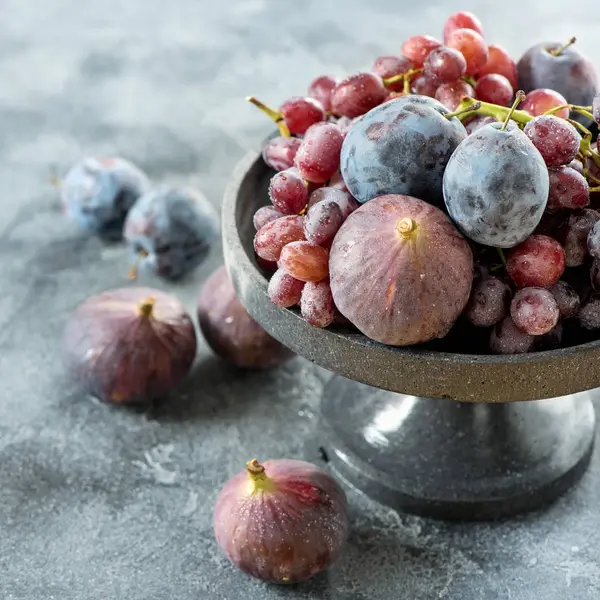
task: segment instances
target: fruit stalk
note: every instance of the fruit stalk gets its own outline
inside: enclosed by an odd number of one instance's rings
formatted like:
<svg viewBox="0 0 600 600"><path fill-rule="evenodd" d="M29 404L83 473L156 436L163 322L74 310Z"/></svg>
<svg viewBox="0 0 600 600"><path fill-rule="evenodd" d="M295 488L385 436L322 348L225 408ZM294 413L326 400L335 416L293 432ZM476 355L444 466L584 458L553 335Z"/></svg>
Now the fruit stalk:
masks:
<svg viewBox="0 0 600 600"><path fill-rule="evenodd" d="M596 120L595 119L592 113L592 106L582 106L571 104L564 104L557 106L550 109L543 114L547 115L551 115L556 113L563 109L567 108L571 111L580 114L593 121Z"/></svg>
<svg viewBox="0 0 600 600"><path fill-rule="evenodd" d="M511 108L506 116L503 124L500 130L502 131L506 130L508 124L518 105L525 99L525 95L524 91L520 90L516 92L516 97Z"/></svg>
<svg viewBox="0 0 600 600"><path fill-rule="evenodd" d="M391 85L400 81L409 81L414 76L419 74L423 72L422 68L417 69L412 69L404 73L399 74L383 79L383 84L387 87Z"/></svg>
<svg viewBox="0 0 600 600"><path fill-rule="evenodd" d="M548 52L554 56L558 56L561 55L564 51L576 42L576 37L572 37L568 42L556 49L552 50Z"/></svg>
<svg viewBox="0 0 600 600"><path fill-rule="evenodd" d="M270 118L274 122L275 122L279 129L282 137L290 137L291 135L289 130L285 122L281 113L265 104L253 96L249 96L245 99L254 105L258 108Z"/></svg>
<svg viewBox="0 0 600 600"><path fill-rule="evenodd" d="M150 318L154 310L155 303L156 299L153 297L149 297L141 302L138 307L138 312L140 316L146 318Z"/></svg>

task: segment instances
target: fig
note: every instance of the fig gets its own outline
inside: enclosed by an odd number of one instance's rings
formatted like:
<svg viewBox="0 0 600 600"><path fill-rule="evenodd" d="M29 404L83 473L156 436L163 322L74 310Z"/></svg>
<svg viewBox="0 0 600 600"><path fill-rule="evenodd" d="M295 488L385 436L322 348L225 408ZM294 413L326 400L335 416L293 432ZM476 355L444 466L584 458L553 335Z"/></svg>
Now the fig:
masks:
<svg viewBox="0 0 600 600"><path fill-rule="evenodd" d="M472 252L468 243L445 214L438 208L414 197L403 195L385 195L371 200L352 213L337 233L330 252L330 281L334 302L341 313L364 334L375 341L394 346L405 346L444 337L461 314L469 299L474 269Z"/></svg>
<svg viewBox="0 0 600 600"><path fill-rule="evenodd" d="M198 301L198 317L201 330L210 348L220 357L238 367L256 369L266 369L279 366L295 356L292 352L271 336L255 321L249 315L237 297L225 266L220 266L205 282Z"/></svg>
<svg viewBox="0 0 600 600"><path fill-rule="evenodd" d="M111 290L89 298L77 307L67 322L63 340L64 356L67 370L87 393L109 403L122 404L134 404L158 399L181 382L190 370L196 356L197 340L193 323L183 304L175 297L160 290L144 287L132 287Z"/></svg>
<svg viewBox="0 0 600 600"><path fill-rule="evenodd" d="M217 497L214 513L214 531L218 543L229 559L244 572L261 580L276 583L294 583L308 579L330 566L340 555L348 534L348 516L346 495L339 485L329 474L310 463L297 460L284 459L265 461L262 465L255 459L246 464L246 469L227 482Z"/></svg>

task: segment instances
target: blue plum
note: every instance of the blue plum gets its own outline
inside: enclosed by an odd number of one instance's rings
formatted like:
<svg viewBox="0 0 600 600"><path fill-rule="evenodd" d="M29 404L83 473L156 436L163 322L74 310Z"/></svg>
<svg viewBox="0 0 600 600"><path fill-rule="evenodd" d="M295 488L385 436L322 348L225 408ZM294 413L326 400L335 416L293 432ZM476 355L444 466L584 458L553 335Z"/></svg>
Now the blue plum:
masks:
<svg viewBox="0 0 600 600"><path fill-rule="evenodd" d="M554 55L552 51L557 51L561 48L561 44L553 43L541 43L532 47L524 53L517 65L519 88L527 92L540 88L550 88L560 93L569 103L579 105L590 105L597 91L598 84L597 77L593 64L572 46L565 47L558 55Z"/></svg>
<svg viewBox="0 0 600 600"><path fill-rule="evenodd" d="M205 197L195 190L166 186L162 186L141 196L129 213L126 220L124 234L136 257L136 264L143 270L152 272L164 278L174 280L182 277L204 262L219 235L219 221L216 211Z"/></svg>
<svg viewBox="0 0 600 600"><path fill-rule="evenodd" d="M410 195L437 205L443 204L442 181L444 170L452 154L459 144L468 134L457 117L445 118L449 111L437 100L423 96L405 96L387 102L375 108L357 120L346 136L341 151L341 172L346 185L353 196L361 203L383 195L394 194Z"/></svg>
<svg viewBox="0 0 600 600"><path fill-rule="evenodd" d="M67 215L82 229L105 239L113 241L122 239L124 222L128 212L136 201L150 186L149 178L137 167L127 160L120 158L105 158L89 157L76 164L68 171L61 184L61 200Z"/></svg>
<svg viewBox="0 0 600 600"><path fill-rule="evenodd" d="M448 163L443 180L443 190L446 207L450 216L465 235L476 242L493 247L508 248L519 244L531 235L539 223L546 206L549 188L548 170L540 153L522 131L512 122L503 131L501 123L492 123L480 128L461 143Z"/></svg>

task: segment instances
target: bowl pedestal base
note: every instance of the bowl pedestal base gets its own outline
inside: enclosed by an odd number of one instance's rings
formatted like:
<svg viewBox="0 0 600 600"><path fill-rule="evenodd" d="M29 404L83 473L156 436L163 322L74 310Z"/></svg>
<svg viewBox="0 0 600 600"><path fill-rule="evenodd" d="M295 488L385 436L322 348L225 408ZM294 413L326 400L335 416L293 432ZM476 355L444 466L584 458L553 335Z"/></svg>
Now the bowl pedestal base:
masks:
<svg viewBox="0 0 600 600"><path fill-rule="evenodd" d="M330 467L347 482L373 499L396 509L429 517L453 520L484 520L511 516L540 508L550 503L574 485L584 473L589 463L593 447L595 416L591 399L596 391L543 400L500 404L468 403L416 397L385 391L334 375L324 391L319 422L319 441L327 455Z"/></svg>

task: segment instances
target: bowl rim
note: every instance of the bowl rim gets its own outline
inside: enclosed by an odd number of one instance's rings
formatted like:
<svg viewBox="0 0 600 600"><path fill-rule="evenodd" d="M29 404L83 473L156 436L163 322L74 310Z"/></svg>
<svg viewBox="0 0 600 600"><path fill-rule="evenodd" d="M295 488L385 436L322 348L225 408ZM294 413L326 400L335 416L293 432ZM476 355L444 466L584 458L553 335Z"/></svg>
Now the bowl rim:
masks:
<svg viewBox="0 0 600 600"><path fill-rule="evenodd" d="M491 365L524 365L547 361L560 360L600 349L600 339L570 347L527 353L508 355L452 353L425 349L421 349L417 346L395 346L383 344L372 340L362 333L345 333L337 331L333 328L328 327L321 330L321 334L333 336L361 345L366 348L376 346L398 355L422 360L447 363ZM228 246L238 259L242 260L242 267L253 282L263 293L266 301L270 301L267 294L268 280L245 249L237 227L236 214L239 192L251 170L260 167L259 161L262 161L262 152L253 149L247 152L234 168L231 179L225 190L222 206L222 228L223 244ZM288 313L290 318L303 320L297 311L280 308L281 313ZM264 169L270 169L264 162Z"/></svg>

